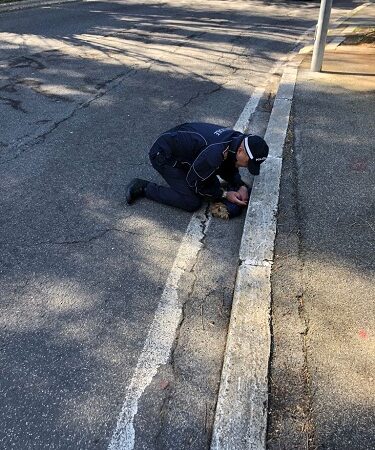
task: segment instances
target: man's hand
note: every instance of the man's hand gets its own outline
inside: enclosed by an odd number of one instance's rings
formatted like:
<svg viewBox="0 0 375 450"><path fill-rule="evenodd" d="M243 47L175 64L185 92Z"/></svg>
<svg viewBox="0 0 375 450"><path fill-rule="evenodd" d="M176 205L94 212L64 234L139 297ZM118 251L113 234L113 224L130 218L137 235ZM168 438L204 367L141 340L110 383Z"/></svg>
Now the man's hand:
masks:
<svg viewBox="0 0 375 450"><path fill-rule="evenodd" d="M246 206L247 204L247 200L243 200L242 197L242 193L241 193L238 191L228 191L226 195L226 199L231 202L241 206Z"/></svg>
<svg viewBox="0 0 375 450"><path fill-rule="evenodd" d="M245 202L247 203L248 202L249 196L248 190L246 186L241 186L238 191L237 191L240 196L240 199Z"/></svg>

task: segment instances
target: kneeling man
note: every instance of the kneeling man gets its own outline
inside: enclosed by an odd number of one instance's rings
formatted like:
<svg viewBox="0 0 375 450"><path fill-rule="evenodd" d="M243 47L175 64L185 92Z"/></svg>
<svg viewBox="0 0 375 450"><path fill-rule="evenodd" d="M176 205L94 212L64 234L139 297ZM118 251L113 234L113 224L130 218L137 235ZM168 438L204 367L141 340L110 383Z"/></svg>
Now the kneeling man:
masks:
<svg viewBox="0 0 375 450"><path fill-rule="evenodd" d="M159 136L148 153L152 164L170 186L162 186L137 178L132 180L127 187L126 198L128 204L132 204L137 198L144 197L168 205L192 212L200 208L204 197L215 202L222 201L227 205L230 217L240 214L242 208L246 206L249 198L249 190L241 179L238 168L246 166L251 174L258 175L260 170L260 164L266 160L269 150L265 141L260 136L245 134L219 125L204 123L186 123L175 127ZM227 190L223 189L217 176L225 180L228 184Z"/></svg>

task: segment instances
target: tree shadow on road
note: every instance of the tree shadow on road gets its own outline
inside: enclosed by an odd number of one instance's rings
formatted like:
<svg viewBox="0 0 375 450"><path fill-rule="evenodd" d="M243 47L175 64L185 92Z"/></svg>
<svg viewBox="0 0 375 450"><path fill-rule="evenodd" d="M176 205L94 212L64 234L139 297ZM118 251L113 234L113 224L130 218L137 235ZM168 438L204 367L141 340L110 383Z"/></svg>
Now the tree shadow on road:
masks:
<svg viewBox="0 0 375 450"><path fill-rule="evenodd" d="M147 150L159 133L179 122L194 120L214 121L229 127L242 110L253 88L266 77L272 65L295 45L295 38L314 22L309 18L268 17L243 10L234 11L228 21L228 12L182 6L120 4L115 8L107 3L96 2L79 5L54 6L47 10L28 10L25 22L2 21L0 100L2 125L0 138L1 228L2 323L4 344L2 348L2 389L9 399L4 407L3 438L20 448L36 448L42 435L49 434L48 440L76 447L79 439L85 444L89 434L93 445L104 446L113 429L113 410L118 411L162 290L190 215L144 201L131 208L124 205L124 186L134 175L159 180L148 165ZM67 15L77 10L75 25L67 23L63 30L56 23L40 33L38 16L48 23L57 9ZM248 65L261 62L249 75ZM24 429L30 434L26 442ZM96 26L99 15L102 26Z"/></svg>

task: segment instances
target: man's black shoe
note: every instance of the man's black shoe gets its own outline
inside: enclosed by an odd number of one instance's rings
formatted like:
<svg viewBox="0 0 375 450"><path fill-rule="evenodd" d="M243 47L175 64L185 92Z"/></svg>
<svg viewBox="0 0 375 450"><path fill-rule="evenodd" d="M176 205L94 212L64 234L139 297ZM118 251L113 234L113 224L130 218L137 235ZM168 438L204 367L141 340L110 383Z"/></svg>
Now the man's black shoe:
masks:
<svg viewBox="0 0 375 450"><path fill-rule="evenodd" d="M145 180L134 178L128 185L126 191L126 200L128 204L131 204L137 199L145 196L145 189L149 182Z"/></svg>

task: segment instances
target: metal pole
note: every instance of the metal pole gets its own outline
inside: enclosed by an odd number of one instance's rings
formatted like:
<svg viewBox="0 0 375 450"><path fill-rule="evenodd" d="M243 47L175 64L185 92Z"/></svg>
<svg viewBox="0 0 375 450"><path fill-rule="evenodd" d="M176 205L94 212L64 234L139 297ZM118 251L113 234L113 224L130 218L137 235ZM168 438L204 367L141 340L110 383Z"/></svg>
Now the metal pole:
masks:
<svg viewBox="0 0 375 450"><path fill-rule="evenodd" d="M317 26L313 52L311 66L311 71L317 72L321 71L323 60L324 52L326 41L330 16L332 5L333 0L321 0L320 12L319 13L319 18Z"/></svg>

